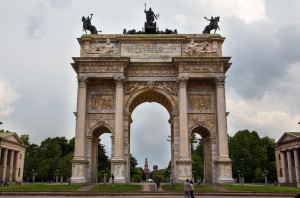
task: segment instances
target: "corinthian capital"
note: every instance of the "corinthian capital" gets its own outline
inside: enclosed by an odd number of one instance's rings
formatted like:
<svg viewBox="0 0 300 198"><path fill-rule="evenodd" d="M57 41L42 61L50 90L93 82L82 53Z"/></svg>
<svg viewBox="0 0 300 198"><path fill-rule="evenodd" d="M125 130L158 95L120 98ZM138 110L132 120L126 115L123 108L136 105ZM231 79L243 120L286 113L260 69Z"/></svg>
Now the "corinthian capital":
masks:
<svg viewBox="0 0 300 198"><path fill-rule="evenodd" d="M78 84L79 87L86 87L88 82L88 77L81 76L77 76Z"/></svg>
<svg viewBox="0 0 300 198"><path fill-rule="evenodd" d="M215 79L215 84L218 86L224 86L225 82L226 76L218 76L220 77L215 77L215 78L214 81Z"/></svg>
<svg viewBox="0 0 300 198"><path fill-rule="evenodd" d="M115 82L117 87L123 87L123 84L125 80L125 77L121 75L115 75L114 78Z"/></svg>
<svg viewBox="0 0 300 198"><path fill-rule="evenodd" d="M178 76L179 87L181 88L185 88L188 80L188 77L186 76L180 76L179 78Z"/></svg>

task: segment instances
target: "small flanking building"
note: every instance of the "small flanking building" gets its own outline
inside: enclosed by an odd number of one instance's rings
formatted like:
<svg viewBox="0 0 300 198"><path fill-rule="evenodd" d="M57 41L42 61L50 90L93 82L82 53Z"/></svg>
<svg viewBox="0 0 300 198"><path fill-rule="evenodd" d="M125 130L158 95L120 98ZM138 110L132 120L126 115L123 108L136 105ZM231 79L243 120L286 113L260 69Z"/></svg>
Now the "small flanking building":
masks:
<svg viewBox="0 0 300 198"><path fill-rule="evenodd" d="M300 187L300 174L299 170L300 140L300 132L287 132L282 135L282 136L278 141L275 146L276 164L278 183L283 186L289 186Z"/></svg>
<svg viewBox="0 0 300 198"><path fill-rule="evenodd" d="M4 132L0 132L0 180L6 180L10 182L15 182L19 183L22 182L23 178L24 161L25 155L26 145L24 145L24 144L16 133Z"/></svg>

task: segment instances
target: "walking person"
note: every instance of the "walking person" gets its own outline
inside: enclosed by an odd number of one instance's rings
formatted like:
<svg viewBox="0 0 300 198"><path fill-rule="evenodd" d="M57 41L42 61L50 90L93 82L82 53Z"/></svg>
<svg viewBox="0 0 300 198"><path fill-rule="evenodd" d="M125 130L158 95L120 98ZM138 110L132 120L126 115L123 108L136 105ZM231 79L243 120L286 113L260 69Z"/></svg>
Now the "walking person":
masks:
<svg viewBox="0 0 300 198"><path fill-rule="evenodd" d="M160 188L161 176L159 175L157 175L156 178L157 190Z"/></svg>
<svg viewBox="0 0 300 198"><path fill-rule="evenodd" d="M193 181L190 181L190 198L194 198L194 185Z"/></svg>
<svg viewBox="0 0 300 198"><path fill-rule="evenodd" d="M199 178L197 179L198 189L200 187L201 183L201 179Z"/></svg>
<svg viewBox="0 0 300 198"><path fill-rule="evenodd" d="M111 174L112 187L113 185L114 187L114 178L115 178L114 174Z"/></svg>
<svg viewBox="0 0 300 198"><path fill-rule="evenodd" d="M174 186L175 184L173 179L171 179L171 190L174 190Z"/></svg>
<svg viewBox="0 0 300 198"><path fill-rule="evenodd" d="M187 180L184 182L184 197L186 198L190 198L190 186L189 179L185 179Z"/></svg>

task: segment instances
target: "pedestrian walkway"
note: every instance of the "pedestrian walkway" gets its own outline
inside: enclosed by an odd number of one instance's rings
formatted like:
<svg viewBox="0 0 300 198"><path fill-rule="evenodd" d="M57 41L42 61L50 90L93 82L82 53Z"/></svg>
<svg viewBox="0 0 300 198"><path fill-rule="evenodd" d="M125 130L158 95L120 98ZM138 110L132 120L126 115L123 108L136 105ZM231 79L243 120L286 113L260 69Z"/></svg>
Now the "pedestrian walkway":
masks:
<svg viewBox="0 0 300 198"><path fill-rule="evenodd" d="M91 183L77 190L78 191L84 191L82 192L86 191L90 191L92 188L96 186L96 183Z"/></svg>
<svg viewBox="0 0 300 198"><path fill-rule="evenodd" d="M213 188L220 192L229 192L229 190L222 188L218 186L212 185Z"/></svg>

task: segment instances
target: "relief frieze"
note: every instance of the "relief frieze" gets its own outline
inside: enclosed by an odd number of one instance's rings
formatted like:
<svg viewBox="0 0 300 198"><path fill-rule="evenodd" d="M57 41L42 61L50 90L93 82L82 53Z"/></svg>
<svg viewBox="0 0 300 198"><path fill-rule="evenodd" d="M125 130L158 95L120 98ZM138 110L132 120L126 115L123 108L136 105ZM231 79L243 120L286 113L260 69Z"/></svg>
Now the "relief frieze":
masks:
<svg viewBox="0 0 300 198"><path fill-rule="evenodd" d="M214 89L214 83L212 81L208 81L202 80L204 81L190 81L188 84L188 91L193 91L197 92L202 91L213 91Z"/></svg>
<svg viewBox="0 0 300 198"><path fill-rule="evenodd" d="M128 95L129 94L133 93L135 91L139 89L137 88L142 88L146 87L150 90L152 90L156 87L159 87L167 92L172 95L175 95L175 97L178 93L178 84L175 82L159 82L150 81L146 82L126 82L124 85L124 94Z"/></svg>
<svg viewBox="0 0 300 198"><path fill-rule="evenodd" d="M113 96L111 95L93 94L91 97L91 109L94 110L112 110L113 108Z"/></svg>
<svg viewBox="0 0 300 198"><path fill-rule="evenodd" d="M202 112L204 110L210 109L211 105L211 100L210 95L189 95L188 98L188 106L190 110L194 110Z"/></svg>
<svg viewBox="0 0 300 198"><path fill-rule="evenodd" d="M81 64L79 66L79 72L123 72L125 66L122 64L118 63L114 63L98 62L91 62L93 63L89 63Z"/></svg>
<svg viewBox="0 0 300 198"><path fill-rule="evenodd" d="M209 127L215 133L216 131L216 127L215 129L216 123L216 119L214 114L188 114L188 127L190 128L196 125L202 126L205 125Z"/></svg>
<svg viewBox="0 0 300 198"><path fill-rule="evenodd" d="M130 69L132 70L127 70L126 73L127 76L176 76L178 72L175 70L150 70L140 69L136 70Z"/></svg>
<svg viewBox="0 0 300 198"><path fill-rule="evenodd" d="M91 91L100 91L111 92L115 90L115 85L113 81L112 82L106 81L92 81L90 82L89 83L88 90Z"/></svg>
<svg viewBox="0 0 300 198"><path fill-rule="evenodd" d="M219 65L202 65L198 64L190 65L192 64L186 65L182 65L184 64L180 65L179 66L179 72L199 72L203 73L218 72L223 72L223 66Z"/></svg>

